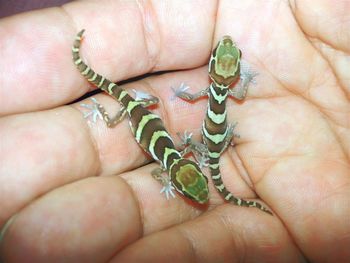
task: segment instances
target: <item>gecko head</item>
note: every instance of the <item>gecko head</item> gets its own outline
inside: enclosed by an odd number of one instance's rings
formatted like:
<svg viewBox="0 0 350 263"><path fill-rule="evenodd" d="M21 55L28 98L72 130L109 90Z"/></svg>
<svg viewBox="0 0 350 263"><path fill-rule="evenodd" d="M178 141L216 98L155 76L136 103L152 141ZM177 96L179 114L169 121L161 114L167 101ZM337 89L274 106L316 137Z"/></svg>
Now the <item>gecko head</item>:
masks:
<svg viewBox="0 0 350 263"><path fill-rule="evenodd" d="M235 43L230 36L224 36L218 43L212 52L212 54L209 63L209 75L212 80L217 84L225 86L229 86L238 79L240 71L240 66L241 52L238 48Z"/></svg>
<svg viewBox="0 0 350 263"><path fill-rule="evenodd" d="M187 159L182 158L174 161L169 170L169 174L173 185L177 191L185 196L190 199L198 203L203 204L207 203L209 199L208 179L202 172L199 167L196 163L192 161Z"/></svg>

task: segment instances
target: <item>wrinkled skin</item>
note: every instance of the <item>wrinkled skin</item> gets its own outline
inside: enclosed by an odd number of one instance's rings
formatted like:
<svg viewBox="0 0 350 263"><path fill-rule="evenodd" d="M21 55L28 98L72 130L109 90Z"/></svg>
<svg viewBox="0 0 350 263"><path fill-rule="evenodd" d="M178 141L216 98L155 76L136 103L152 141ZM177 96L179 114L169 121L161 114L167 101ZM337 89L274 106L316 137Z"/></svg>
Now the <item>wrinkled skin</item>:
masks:
<svg viewBox="0 0 350 263"><path fill-rule="evenodd" d="M350 258L350 171L349 167L350 139L350 56L350 2L329 0L307 1L207 1L157 1L136 3L132 1L80 1L57 8L37 11L0 20L0 206L0 226L8 222L0 244L0 254L5 262L125 262L125 258L132 262L265 262L344 262ZM81 28L87 29L81 54L96 71L116 81L159 71L171 71L166 74L150 76L127 84L123 88L143 90L160 98L161 102L154 110L161 115L173 136L178 132L193 131L197 140L206 105L206 99L190 105L173 98L171 87L179 86L183 82L191 86L191 92L199 91L208 85L207 63L212 48L220 37L227 34L233 37L242 51L243 57L259 74L243 102L228 100L229 122L238 121L237 130L241 137L235 140L236 148L230 148L221 159L223 178L229 190L241 197L259 199L275 212L270 216L256 209L243 208L224 203L210 184L211 198L209 207L199 207L179 197L168 201L158 193L161 187L149 174L157 165L150 161L133 139L126 121L109 130L102 121L92 124L82 117L84 109L77 103L69 104L91 90L72 62L70 49L75 35ZM120 108L114 99L99 93L96 97L111 113Z"/></svg>

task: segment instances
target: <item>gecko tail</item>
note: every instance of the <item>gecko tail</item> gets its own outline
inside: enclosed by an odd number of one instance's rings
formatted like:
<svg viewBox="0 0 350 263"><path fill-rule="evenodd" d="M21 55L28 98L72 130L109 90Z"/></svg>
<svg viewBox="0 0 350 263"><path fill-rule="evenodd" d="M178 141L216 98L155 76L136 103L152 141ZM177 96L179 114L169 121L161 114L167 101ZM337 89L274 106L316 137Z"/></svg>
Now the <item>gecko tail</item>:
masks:
<svg viewBox="0 0 350 263"><path fill-rule="evenodd" d="M73 45L72 50L72 54L74 63L80 72L85 78L89 82L93 84L102 90L115 97L118 101L122 102L120 96L124 90L116 84L101 75L97 73L86 64L82 59L80 55L80 49L81 43L85 29L82 29L76 36ZM130 100L132 99L128 94L126 99ZM125 95L126 93L122 94Z"/></svg>
<svg viewBox="0 0 350 263"><path fill-rule="evenodd" d="M249 201L235 196L229 191L228 191L223 182L222 179L219 166L219 159L217 158L213 159L211 158L209 162L209 167L211 175L211 177L215 187L219 193L225 200L238 206L252 207L256 207L262 211L272 215L272 212L264 206L258 202L254 201Z"/></svg>

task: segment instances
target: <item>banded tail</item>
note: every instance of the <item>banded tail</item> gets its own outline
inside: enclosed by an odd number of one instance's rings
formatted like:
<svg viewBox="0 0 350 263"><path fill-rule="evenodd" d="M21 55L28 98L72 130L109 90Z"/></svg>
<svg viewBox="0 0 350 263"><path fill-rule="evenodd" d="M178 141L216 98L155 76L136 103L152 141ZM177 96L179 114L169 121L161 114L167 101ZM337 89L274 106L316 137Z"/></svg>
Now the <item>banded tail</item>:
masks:
<svg viewBox="0 0 350 263"><path fill-rule="evenodd" d="M72 50L73 59L74 63L83 76L91 83L95 85L115 98L124 105L127 105L129 101L135 100L130 96L129 96L127 92L116 84L95 72L85 63L82 60L80 56L80 47L82 39L83 33L86 31L83 29L77 34L73 45Z"/></svg>
<svg viewBox="0 0 350 263"><path fill-rule="evenodd" d="M221 196L227 201L234 204L234 205L250 207L255 207L263 211L272 215L271 211L269 210L258 202L245 200L237 197L233 195L230 191L227 190L222 180L222 178L220 172L219 164L219 160L218 158L213 159L215 158L209 160L209 166L211 177L215 187Z"/></svg>

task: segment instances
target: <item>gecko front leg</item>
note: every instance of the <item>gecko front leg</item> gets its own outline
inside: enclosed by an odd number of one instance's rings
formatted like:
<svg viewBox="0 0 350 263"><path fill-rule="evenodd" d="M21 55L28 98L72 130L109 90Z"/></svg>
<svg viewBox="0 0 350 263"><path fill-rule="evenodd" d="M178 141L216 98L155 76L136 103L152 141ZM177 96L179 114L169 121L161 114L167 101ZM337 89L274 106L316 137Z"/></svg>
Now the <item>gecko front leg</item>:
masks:
<svg viewBox="0 0 350 263"><path fill-rule="evenodd" d="M162 167L157 167L159 168L155 168L151 173L154 179L155 179L163 185L163 187L160 192L161 194L164 193L166 197L167 200L171 197L175 198L175 195L173 191L175 190L174 186L171 183L169 176L165 176L161 175L165 172L166 172L166 169Z"/></svg>
<svg viewBox="0 0 350 263"><path fill-rule="evenodd" d="M240 135L234 132L235 127L237 126L237 121L236 123L230 124L229 123L227 130L228 128L227 134L224 141L225 142L223 147L222 152L230 145L234 147L235 146L234 142L232 142L233 137L241 138L240 137Z"/></svg>
<svg viewBox="0 0 350 263"><path fill-rule="evenodd" d="M240 75L240 80L237 86L231 89L229 89L228 94L233 97L239 100L243 100L246 96L249 84L252 83L256 83L255 79L258 74L254 71L251 68L248 63L242 63L242 61L241 60Z"/></svg>
<svg viewBox="0 0 350 263"><path fill-rule="evenodd" d="M209 159L207 146L203 143L193 140L192 137L193 134L186 131L183 134L177 133L181 140L181 143L184 148L181 152L181 156L185 156L191 152L194 156L200 168L204 167L209 165Z"/></svg>
<svg viewBox="0 0 350 263"><path fill-rule="evenodd" d="M239 100L243 100L246 96L248 88L248 86L244 86L238 85L239 86L233 89L229 89L228 91L228 95L233 97Z"/></svg>
<svg viewBox="0 0 350 263"><path fill-rule="evenodd" d="M198 92L194 94L192 94L185 91L189 89L189 86L188 86L183 83L181 83L180 87L177 89L172 89L174 92L176 97L179 97L188 101L194 101L201 97L206 96L208 95L209 87Z"/></svg>

